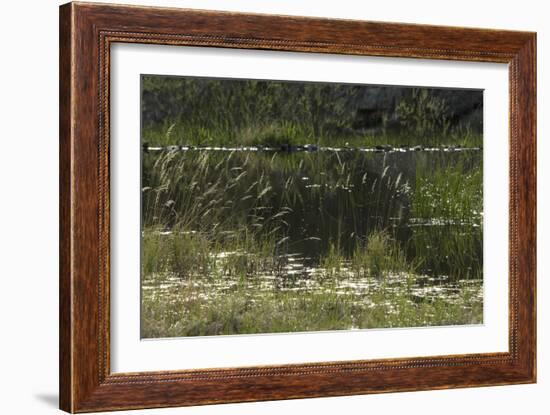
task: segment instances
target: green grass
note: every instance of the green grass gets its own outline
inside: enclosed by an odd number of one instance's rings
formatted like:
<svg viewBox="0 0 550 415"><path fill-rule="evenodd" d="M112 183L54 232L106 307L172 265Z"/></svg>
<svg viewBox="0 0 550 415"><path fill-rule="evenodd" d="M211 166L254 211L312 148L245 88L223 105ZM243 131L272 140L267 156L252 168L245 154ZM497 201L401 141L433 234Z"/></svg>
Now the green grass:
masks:
<svg viewBox="0 0 550 415"><path fill-rule="evenodd" d="M363 240L358 241L353 252L351 259L351 267L357 277L373 277L379 280L389 273L402 273L411 274L416 271L415 266L407 260L405 253L401 248L398 242L390 238L389 234L384 231L374 231Z"/></svg>
<svg viewBox="0 0 550 415"><path fill-rule="evenodd" d="M409 327L443 325L477 324L482 322L482 297L471 293L481 291L481 279L470 285L458 285L458 295L454 297L444 295L415 299L415 267L409 263L395 241L385 232L375 232L368 236L361 247L349 259L333 246L320 261L321 271L310 277L315 283L312 289L286 290L277 284L270 288L265 289L263 276L273 275L282 283L288 277L281 272L280 264L270 254L271 248L257 244L241 246L237 252L227 256L221 261L216 259L221 252L198 235L160 235L146 232L144 238L144 251L148 254L142 263L144 275L150 276L144 283L149 289L143 291L142 306L142 337L161 337L333 330L354 328ZM353 288L354 281L372 286L366 291L347 287L341 283L349 281ZM180 281L161 289L168 276L178 276ZM150 259L156 264L152 269Z"/></svg>
<svg viewBox="0 0 550 415"><path fill-rule="evenodd" d="M465 157L452 164L436 165L435 169L431 166L427 168L418 167L416 171L416 182L414 195L412 199L412 213L414 217L427 219L436 218L441 218L456 221L480 222L483 209L483 176L482 159L476 156L475 167L467 166L473 162Z"/></svg>
<svg viewBox="0 0 550 415"><path fill-rule="evenodd" d="M454 109L432 89L420 88L403 88L394 109L384 108L385 111L393 111L399 120L389 120L390 113L385 112L377 122L373 133L357 124L361 110L366 105L365 96L370 92L368 86L328 83L305 83L249 80L229 80L171 77L144 75L142 79L142 141L154 145L214 145L219 146L274 145L282 143L297 144L317 144L325 146L342 146L348 144L353 146L394 145L449 145L478 146L482 144L482 123L478 120L451 122Z"/></svg>
<svg viewBox="0 0 550 415"><path fill-rule="evenodd" d="M250 289L237 287L209 301L206 294L198 289L181 287L165 297L144 294L142 306L142 337L146 338L292 332L356 329L476 324L482 323L483 308L480 297L472 294L481 289L479 285L461 288L456 299L451 300L441 297L419 302L413 301L406 290L390 291L381 286L365 295L338 293L327 284L328 290L313 292L273 291L254 296Z"/></svg>
<svg viewBox="0 0 550 415"><path fill-rule="evenodd" d="M208 250L254 252L259 249L274 264L273 258L291 249L286 241L297 216L310 215L312 206L319 207L308 221L323 223L324 235L311 234L303 236L322 237L318 244L320 250L328 252L322 260L336 263L326 268L336 268L340 259L351 260L356 268L371 257L361 258L363 252L374 250L377 245L376 237L370 244L366 240L372 232L388 232L395 217L406 223L409 217L421 221L435 221L435 226L412 226L407 240L390 235L394 241L390 245L378 240L378 252L387 251L385 256L400 264L406 262L393 257L402 256L419 272L450 275L455 279L480 277L482 262L482 174L481 159L479 155L458 154L435 165L416 162L416 175L412 184L401 173L396 175L383 163L377 172L371 170L380 156L373 154L329 154L251 155L246 153L168 152L157 154L145 154L143 161L143 231L166 230L182 235L181 240L175 239L166 252L153 245L144 250L145 273L164 268L167 252L177 252L179 257L171 260L171 270L182 275L188 274L187 268L195 266L207 270L208 260L192 253ZM366 216L364 212L379 212L377 217ZM158 239L149 232L147 238ZM149 240L144 239L144 246L149 246ZM172 265L179 264L180 271ZM377 269L376 263L369 268Z"/></svg>
<svg viewBox="0 0 550 415"><path fill-rule="evenodd" d="M259 125L253 124L237 129L220 126L199 126L184 120L172 120L164 124L147 127L142 130L142 142L152 146L186 145L199 146L221 146L234 147L238 142L238 146L275 146L283 144L298 145L313 144L324 147L373 147L383 145L398 146L442 146L481 147L483 143L482 135L466 127L458 127L439 137L435 137L419 133L391 132L369 133L359 133L327 132L319 134L315 134L312 129L297 122L271 122Z"/></svg>
<svg viewBox="0 0 550 415"><path fill-rule="evenodd" d="M369 160L373 158L372 154L352 154L340 155L336 153L273 155L264 154L195 152L181 153L145 154L143 161L143 228L175 229L180 231L209 233L214 237L229 238L232 233L273 234L280 239L286 236L286 231L290 226L288 219L302 212L306 214L310 213L312 205L319 208L311 220L322 220L327 233L325 241L331 239L337 242L345 215L350 213L354 216L344 225L363 236L365 227L374 226L374 220L382 227L387 225L390 217L399 215L407 182L399 175L390 174L382 165L381 172L369 171ZM373 218L354 214L369 207L374 211L383 211L383 216Z"/></svg>
<svg viewBox="0 0 550 415"><path fill-rule="evenodd" d="M434 152L376 153L323 151L312 153L224 152L193 150L187 152L169 151L142 153L142 337L160 337L393 327L473 324L482 322L482 216L483 201L482 152ZM375 131L352 127L355 114L352 105L356 87L250 82L228 85L219 80L208 83L182 79L166 82L157 77L145 77L142 142L152 146L184 145L237 147L313 144L326 147L421 146L444 146L481 147L483 139L478 129L464 123L452 124L447 103L420 90L396 105L401 127L396 130L385 126ZM290 254L307 253L310 272L289 273ZM419 295L420 279L436 290L454 283L455 295Z"/></svg>
<svg viewBox="0 0 550 415"><path fill-rule="evenodd" d="M466 161L462 160L456 164L441 166L429 171L418 169L415 190L412 199L412 216L417 219L437 222L437 226L417 226L412 228L412 235L409 245L412 256L423 260L424 266L436 275L449 275L454 279L482 277L483 215L483 195L482 166L477 164L475 168L467 167Z"/></svg>
<svg viewBox="0 0 550 415"><path fill-rule="evenodd" d="M154 230L150 229L143 232L142 243L142 275L150 275L158 273L167 273L189 280L196 278L205 279L225 276L252 277L261 272L269 272L276 273L280 267L280 261L273 255L277 241L269 236L259 239L257 235L243 233L231 238L223 240L208 237L199 233L175 233L168 235L163 235ZM216 255L226 257L222 266L217 266Z"/></svg>

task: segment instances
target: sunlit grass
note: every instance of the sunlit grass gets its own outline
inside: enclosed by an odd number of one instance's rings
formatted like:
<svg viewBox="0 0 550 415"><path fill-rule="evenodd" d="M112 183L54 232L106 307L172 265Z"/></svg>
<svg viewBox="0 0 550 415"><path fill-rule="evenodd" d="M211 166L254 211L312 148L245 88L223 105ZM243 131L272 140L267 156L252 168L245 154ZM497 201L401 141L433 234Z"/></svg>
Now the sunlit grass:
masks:
<svg viewBox="0 0 550 415"><path fill-rule="evenodd" d="M417 225L412 227L412 237L409 245L415 257L424 258L424 265L435 275L449 275L454 278L481 278L483 258L483 196L482 165L467 169L465 160L454 165L440 166L429 171L417 170L416 186L412 199L412 216L420 221ZM422 220L428 225L433 222L433 226L423 226Z"/></svg>
<svg viewBox="0 0 550 415"><path fill-rule="evenodd" d="M435 138L421 134L408 134L401 132L329 132L315 135L312 130L301 124L289 122L271 123L260 125L253 124L237 130L227 129L223 126L199 127L184 120L175 120L166 124L144 128L142 132L142 142L150 146L188 145L195 146L221 146L232 147L236 145L244 147L249 146L276 146L284 144L297 145L313 144L324 147L372 147L388 145L397 147L404 146L411 147L420 146L424 147L443 146L468 147L482 147L483 143L482 135L466 127L459 127L444 136Z"/></svg>
<svg viewBox="0 0 550 415"><path fill-rule="evenodd" d="M406 290L387 290L383 285L363 296L336 292L327 281L327 291L276 291L266 292L256 295L249 289L237 286L216 297L214 301L209 301L207 293L193 288L181 288L165 297L145 291L142 305L142 334L143 338L294 332L378 328L414 327L473 324L482 323L482 301L479 295L472 295L482 289L479 284L460 288L456 298L452 300L444 297L415 302ZM405 287L408 281L402 280Z"/></svg>
<svg viewBox="0 0 550 415"><path fill-rule="evenodd" d="M398 129L386 118L377 129L355 126L356 110L353 103L357 87L251 82L229 85L218 79L209 83L180 79L166 83L153 77L143 79L148 107L142 131L142 337L161 337L470 324L482 323L482 220L483 216L482 151L421 151L434 147L482 147L481 127L467 122L451 122L451 110L440 98L418 90L397 104ZM231 147L231 151L212 151L202 148L185 151L146 151L149 146ZM328 148L323 151L293 152L291 147L308 144ZM276 151L235 151L248 146L281 147ZM378 152L335 151L342 148L377 147ZM403 147L402 151L388 152L386 146ZM425 295L424 283L434 294ZM155 100L166 95L171 101Z"/></svg>

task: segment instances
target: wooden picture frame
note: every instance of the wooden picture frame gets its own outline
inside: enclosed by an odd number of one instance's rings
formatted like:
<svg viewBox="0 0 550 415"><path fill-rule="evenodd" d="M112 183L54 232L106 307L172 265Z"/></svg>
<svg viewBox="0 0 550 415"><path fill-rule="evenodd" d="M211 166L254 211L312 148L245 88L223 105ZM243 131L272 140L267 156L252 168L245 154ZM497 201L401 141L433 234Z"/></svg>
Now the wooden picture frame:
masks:
<svg viewBox="0 0 550 415"><path fill-rule="evenodd" d="M83 412L328 396L527 383L536 382L536 33L523 32L280 16L100 4L70 3L60 7L60 408L69 412ZM109 92L110 46L117 42L151 44L205 46L224 48L253 49L505 63L509 64L510 224L509 255L509 352L393 359L293 364L275 366L134 373L110 373L109 206Z"/></svg>

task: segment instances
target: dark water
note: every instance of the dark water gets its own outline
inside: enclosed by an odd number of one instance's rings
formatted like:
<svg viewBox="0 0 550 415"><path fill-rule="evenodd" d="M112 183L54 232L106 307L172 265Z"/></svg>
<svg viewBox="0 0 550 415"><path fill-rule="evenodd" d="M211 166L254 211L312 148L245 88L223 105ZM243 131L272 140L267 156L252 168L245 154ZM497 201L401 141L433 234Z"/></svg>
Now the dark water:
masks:
<svg viewBox="0 0 550 415"><path fill-rule="evenodd" d="M144 193L143 227L160 225L166 233L182 231L174 225L198 202L209 208L192 220L183 231L211 233L252 232L277 235L273 254L282 257L298 257L297 270L318 266L320 259L336 246L345 257L351 255L358 244L374 231L383 230L396 240L411 260L418 260L418 273L433 276L447 276L457 272L457 267L469 275L479 275L482 267L482 213L468 204L472 194L462 194L460 182L448 192L433 192L432 198L415 199L420 185L433 182L433 189L441 185L441 177L435 178L436 171L457 175L465 175L482 170L482 151L416 151L409 149L398 151L318 151L314 152L232 151L203 151L147 152L143 155L143 188L158 188L162 183L161 170L165 176L178 176L166 186L164 192ZM445 214L432 217L416 216L414 203L438 205L442 195L460 208L460 215ZM166 162L158 163L160 158L166 158Z"/></svg>

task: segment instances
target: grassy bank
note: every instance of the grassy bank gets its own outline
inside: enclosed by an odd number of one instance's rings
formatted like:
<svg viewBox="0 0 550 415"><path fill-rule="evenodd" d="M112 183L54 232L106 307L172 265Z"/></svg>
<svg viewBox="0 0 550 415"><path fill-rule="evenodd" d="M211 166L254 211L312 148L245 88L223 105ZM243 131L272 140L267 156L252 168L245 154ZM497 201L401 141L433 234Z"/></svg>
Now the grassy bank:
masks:
<svg viewBox="0 0 550 415"><path fill-rule="evenodd" d="M421 133L408 134L381 130L376 132L332 131L321 132L316 134L310 129L301 124L292 122L271 122L263 124L243 127L235 130L222 126L197 127L194 123L184 120L171 120L163 124L144 128L142 132L142 141L152 146L188 145L195 146L225 146L232 147L236 145L244 147L251 146L273 146L285 144L294 145L313 144L322 147L373 147L383 145L398 146L415 146L420 144L427 147L438 146L482 147L483 143L482 134L465 127L456 128L448 132L445 136L439 137L426 136Z"/></svg>
<svg viewBox="0 0 550 415"><path fill-rule="evenodd" d="M291 144L313 144L336 147L348 144L354 146L395 145L455 145L478 147L482 145L482 119L459 113L465 111L458 103L470 102L472 108L482 102L481 91L456 91L452 93L440 89L387 87L330 83L315 83L170 77L143 75L142 80L142 141L154 145L197 145L236 146Z"/></svg>
<svg viewBox="0 0 550 415"><path fill-rule="evenodd" d="M142 306L142 336L146 338L163 337L242 334L376 328L437 326L446 325L478 324L482 322L482 310L481 285L479 281L469 284L458 285L453 297L441 295L419 299L414 294L414 290L403 277L402 283L390 290L383 284L374 287L367 292L358 293L354 290L335 289L330 280L325 281L324 289L314 290L261 291L250 286L237 284L215 294L211 289L189 286L174 287L161 293L152 290L144 291Z"/></svg>
<svg viewBox="0 0 550 415"><path fill-rule="evenodd" d="M333 247L319 260L320 266L312 270L305 266L299 269L297 274L292 274L288 257L274 257L269 250L259 244L248 244L228 253L222 246L208 245L208 241L196 234L178 235L165 235L149 232L144 235L144 275L149 276L143 281L142 314L142 337L160 337L330 330L473 324L482 323L482 280L465 280L451 284L419 277L415 272L415 265L408 262L398 244L384 232L374 232L348 257Z"/></svg>

